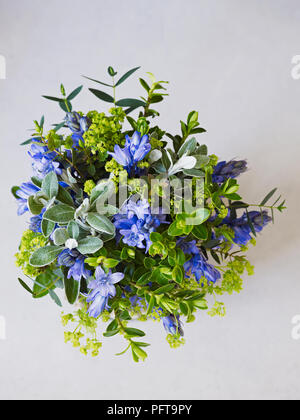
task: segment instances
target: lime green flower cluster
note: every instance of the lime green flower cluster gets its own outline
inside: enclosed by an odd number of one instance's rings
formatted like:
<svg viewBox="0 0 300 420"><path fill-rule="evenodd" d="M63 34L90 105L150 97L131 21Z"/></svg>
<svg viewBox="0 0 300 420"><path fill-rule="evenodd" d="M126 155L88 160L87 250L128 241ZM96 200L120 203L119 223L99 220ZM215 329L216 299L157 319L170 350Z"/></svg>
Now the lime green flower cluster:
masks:
<svg viewBox="0 0 300 420"><path fill-rule="evenodd" d="M19 248L19 252L15 255L16 259L16 265L21 268L25 275L35 278L41 271L31 266L29 263L30 258L34 251L38 249L47 245L48 240L42 235L34 232L30 230L28 230L23 233L20 246Z"/></svg>
<svg viewBox="0 0 300 420"><path fill-rule="evenodd" d="M180 336L180 334L172 335L174 334L168 334L166 338L166 339L169 344L171 348L175 349L180 347L180 346L185 344L185 339Z"/></svg>
<svg viewBox="0 0 300 420"><path fill-rule="evenodd" d="M155 138L150 138L150 142L152 150L156 149L160 149L163 148L164 143L161 141Z"/></svg>
<svg viewBox="0 0 300 420"><path fill-rule="evenodd" d="M114 159L112 159L106 163L105 168L106 172L111 173L112 175L111 180L118 186L121 181L121 176L123 175L127 176L127 171Z"/></svg>
<svg viewBox="0 0 300 420"><path fill-rule="evenodd" d="M122 131L122 125L125 119L126 115L122 108L113 108L109 111L112 116L106 116L105 113L99 113L96 111L92 111L87 114L87 117L92 121L88 131L83 136L86 147L90 149L92 153L100 156L100 160L104 161L107 157L107 151L113 152L115 145L123 146L125 138L121 131Z"/></svg>
<svg viewBox="0 0 300 420"><path fill-rule="evenodd" d="M86 180L84 187L84 191L89 195L91 195L92 191L96 186L95 182L92 180L88 180L87 182Z"/></svg>
<svg viewBox="0 0 300 420"><path fill-rule="evenodd" d="M97 331L98 325L96 319L89 316L86 311L86 306L84 309L80 309L74 314L69 314L65 315L63 312L61 318L63 327L66 327L69 323L73 323L78 324L74 331L66 331L64 335L65 335L65 343L71 342L74 348L80 348L80 352L85 355L91 354L92 357L95 357L99 355L99 351L103 344L97 340ZM81 341L83 337L87 337L85 343Z"/></svg>

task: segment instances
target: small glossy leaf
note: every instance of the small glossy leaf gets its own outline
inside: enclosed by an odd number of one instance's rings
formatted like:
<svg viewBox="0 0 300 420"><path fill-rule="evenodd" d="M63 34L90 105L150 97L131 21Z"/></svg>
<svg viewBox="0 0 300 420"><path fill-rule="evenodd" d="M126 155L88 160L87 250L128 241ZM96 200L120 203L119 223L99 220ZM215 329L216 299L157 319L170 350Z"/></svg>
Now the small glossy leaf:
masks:
<svg viewBox="0 0 300 420"><path fill-rule="evenodd" d="M132 328L126 328L124 329L127 335L131 337L144 337L145 335L146 334L142 331L138 329Z"/></svg>

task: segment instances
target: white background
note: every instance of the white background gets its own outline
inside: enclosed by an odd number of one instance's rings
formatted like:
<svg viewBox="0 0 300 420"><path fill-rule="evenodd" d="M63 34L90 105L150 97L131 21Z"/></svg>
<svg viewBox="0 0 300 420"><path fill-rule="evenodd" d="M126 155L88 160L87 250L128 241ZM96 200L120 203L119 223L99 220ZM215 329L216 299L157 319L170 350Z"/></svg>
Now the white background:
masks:
<svg viewBox="0 0 300 420"><path fill-rule="evenodd" d="M292 57L300 53L300 5L298 0L116 0L112 1L96 0L0 0L0 53L7 59L7 80L0 80L1 184L1 251L0 316L5 316L7 339L0 342L0 399L224 399L290 399L299 397L300 342L291 339L292 317L300 312L299 204L300 110L300 82L291 77ZM26 221L16 215L17 206L9 194L9 187L28 180L30 175L30 160L19 144L28 138L32 120L45 113L47 125L61 121L62 115L57 105L41 99L42 94L57 95L60 81L70 90L83 83L82 74L101 79L105 78L107 65L112 65L122 73L137 65L143 66L139 76L150 70L160 79L170 80L170 96L161 107L160 126L176 133L179 129L179 119L185 119L189 111L197 108L202 123L209 132L201 137L208 144L210 152L225 158L248 158L251 170L241 178L242 192L249 202L259 202L270 189L277 185L287 199L289 211L276 217L276 225L267 228L249 255L256 266L256 276L246 280L244 292L239 296L225 297L229 312L225 319L211 319L204 312L194 324L185 327L187 344L178 350L169 350L161 324L143 325L152 344L147 363L135 365L129 355L119 359L113 355L124 348L124 344L120 338L107 339L98 359L87 359L63 341L63 329L60 323L60 310L49 299L33 302L28 294L18 285L13 256ZM102 109L102 103L86 91L94 84L84 82L86 90L75 103L79 110ZM120 96L125 97L142 94L136 77L120 88Z"/></svg>

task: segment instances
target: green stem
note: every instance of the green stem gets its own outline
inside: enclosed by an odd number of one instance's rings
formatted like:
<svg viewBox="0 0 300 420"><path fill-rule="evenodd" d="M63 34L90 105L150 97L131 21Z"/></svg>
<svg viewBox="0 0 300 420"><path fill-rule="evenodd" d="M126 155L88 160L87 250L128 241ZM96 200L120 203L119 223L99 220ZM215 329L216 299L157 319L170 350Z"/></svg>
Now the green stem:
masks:
<svg viewBox="0 0 300 420"><path fill-rule="evenodd" d="M116 90L115 79L113 75L113 90L114 104L116 108Z"/></svg>

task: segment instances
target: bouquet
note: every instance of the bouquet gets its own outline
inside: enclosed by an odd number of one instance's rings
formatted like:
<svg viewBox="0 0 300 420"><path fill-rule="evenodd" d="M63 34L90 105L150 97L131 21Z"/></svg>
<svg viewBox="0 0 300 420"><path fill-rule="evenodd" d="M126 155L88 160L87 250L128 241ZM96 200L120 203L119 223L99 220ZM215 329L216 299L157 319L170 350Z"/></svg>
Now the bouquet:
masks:
<svg viewBox="0 0 300 420"><path fill-rule="evenodd" d="M50 297L57 305L62 306L62 289L68 303L75 306L71 314L62 313L62 322L66 330L64 339L86 355L98 356L104 339L121 334L127 343L126 348L121 354L131 351L134 361L146 360L148 343L143 341L144 331L136 327L136 321L161 321L171 347L175 348L184 343L183 321L194 322L197 311L207 311L210 316L224 316L226 309L219 296L241 291L243 286L242 275L253 275L253 267L244 255L250 245L255 245L257 234L274 219L275 210L282 212L285 208L285 201L274 197L277 189L273 189L259 204L251 204L241 198L237 178L247 170L247 162L243 160L220 161L216 155L210 155L200 138L206 130L200 126L197 111L190 112L185 122L181 121L180 134L171 134L154 123L159 114L155 108L166 96L167 82L158 80L149 72L149 81L138 79L146 94L138 99L117 97L118 87L140 68L133 68L119 79L113 67L108 67L110 82L86 78L97 85L103 85L107 91L91 88L90 92L110 108L107 112L97 110L86 112L74 111L72 103L82 90L83 85L68 94L62 84L60 97L47 96L43 97L57 103L63 112L61 123L49 126L50 131L45 131L45 117L36 122L31 138L22 144L28 146L33 173L31 180L13 188L12 192L17 199L19 216L30 212L29 225L22 238L16 262L26 276L18 281L34 299Z"/></svg>

